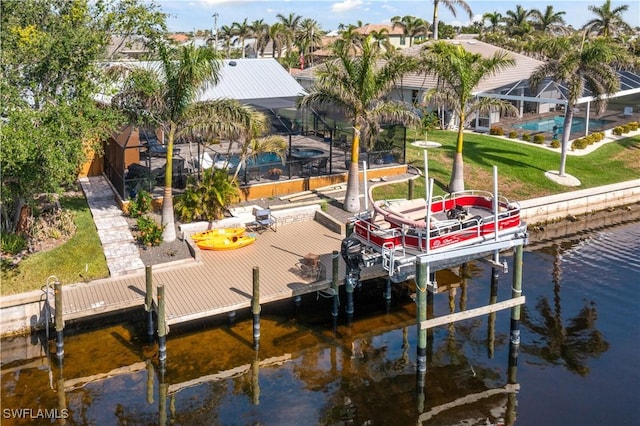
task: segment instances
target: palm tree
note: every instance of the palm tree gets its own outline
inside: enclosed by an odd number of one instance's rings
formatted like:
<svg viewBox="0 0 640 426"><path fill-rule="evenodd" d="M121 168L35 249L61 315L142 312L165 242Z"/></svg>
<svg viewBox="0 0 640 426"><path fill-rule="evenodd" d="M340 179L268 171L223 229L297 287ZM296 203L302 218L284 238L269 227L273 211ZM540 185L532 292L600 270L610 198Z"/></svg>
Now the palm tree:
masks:
<svg viewBox="0 0 640 426"><path fill-rule="evenodd" d="M282 48L286 41L286 35L287 29L281 22L272 24L269 30L269 35L272 42L273 51L272 52L272 56L279 59L282 54Z"/></svg>
<svg viewBox="0 0 640 426"><path fill-rule="evenodd" d="M408 110L406 104L389 100L387 97L397 79L412 69L413 63L405 60L393 59L384 63L378 63L380 51L373 42L370 35L362 42L361 55L354 57L346 44L338 45L335 49L336 58L323 64L317 74L318 78L315 84L299 102L299 107L306 108L330 106L339 108L352 122L354 130L346 194L343 208L350 213L360 211L358 166L361 138L364 146L369 146L372 134L379 133L380 123L391 122L413 125L418 122L418 116L412 111Z"/></svg>
<svg viewBox="0 0 640 426"><path fill-rule="evenodd" d="M319 46L321 46L323 33L321 27L315 19L307 18L302 20L299 26L298 32L296 36L296 41L300 48L301 54L310 58L311 65L313 65L313 51Z"/></svg>
<svg viewBox="0 0 640 426"><path fill-rule="evenodd" d="M492 12L488 12L483 15L483 21L485 20L489 20L490 24L491 32L495 32L502 21L503 17L501 13L500 13L496 11Z"/></svg>
<svg viewBox="0 0 640 426"><path fill-rule="evenodd" d="M252 36L251 26L247 22L246 17L242 23L234 22L232 25L233 32L236 41L239 41L241 49L241 58L245 58L245 42L246 38L248 38Z"/></svg>
<svg viewBox="0 0 640 426"><path fill-rule="evenodd" d="M281 14L276 15L276 17L283 25L285 29L284 36L286 43L287 48L287 52L291 52L300 24L302 16L298 15L294 13L290 13L287 17Z"/></svg>
<svg viewBox="0 0 640 426"><path fill-rule="evenodd" d="M508 10L506 13L505 21L507 25L508 31L507 29L508 34L516 36L522 36L530 32L532 28L529 18L532 14L532 10L525 9L520 5L516 5L516 10Z"/></svg>
<svg viewBox="0 0 640 426"><path fill-rule="evenodd" d="M606 0L602 6L598 7L592 5L588 6L588 10L598 16L587 22L582 28L588 32L594 32L605 37L614 37L624 31L630 31L632 30L631 26L624 21L621 15L628 10L629 6L627 5L622 5L612 9L611 0Z"/></svg>
<svg viewBox="0 0 640 426"><path fill-rule="evenodd" d="M417 18L413 16L408 15L403 17L397 16L394 17L390 20L394 27L401 27L403 30L404 36L409 38L409 46L410 48L413 44L414 37L422 35L426 35L428 31L428 23L421 18Z"/></svg>
<svg viewBox="0 0 640 426"><path fill-rule="evenodd" d="M264 56L264 51L266 46L270 40L270 35L269 31L270 27L263 19L252 21L250 28L254 38L255 36L255 44L256 56L260 57Z"/></svg>
<svg viewBox="0 0 640 426"><path fill-rule="evenodd" d="M234 30L232 26L222 25L218 33L218 38L226 48L227 52L225 57L230 58L231 56L231 51L232 43L234 35Z"/></svg>
<svg viewBox="0 0 640 426"><path fill-rule="evenodd" d="M469 5L463 0L433 0L434 5L433 14L433 21L432 25L433 39L438 41L438 7L441 2L451 13L456 18L456 12L455 7L457 6L462 8L468 15L470 20L473 18L473 13Z"/></svg>
<svg viewBox="0 0 640 426"><path fill-rule="evenodd" d="M211 47L198 47L187 45L180 48L176 54L177 60L172 60L170 53L165 46L160 47L160 60L158 69L137 69L129 73L125 79L123 90L113 98L113 106L126 113L132 122L161 127L167 136L167 147L162 215L162 223L164 227L163 241L170 242L176 239L172 192L172 180L173 150L175 138L188 132L205 136L219 136L236 137L250 124L250 116L247 111L237 107L234 101L224 100L196 103L198 95L210 85L217 84L221 65L218 54Z"/></svg>
<svg viewBox="0 0 640 426"><path fill-rule="evenodd" d="M550 60L537 68L529 78L529 87L535 91L542 81L549 77L566 88L567 105L563 127L561 150L561 161L559 175L564 177L569 138L575 107L578 101L585 94L585 89L589 90L595 101L596 109L601 113L606 107L607 97L617 92L620 86L620 80L617 70L621 67L632 66L633 59L624 47L606 38L599 38L581 41L575 37L546 38L544 43L539 43L538 48L545 53Z"/></svg>
<svg viewBox="0 0 640 426"><path fill-rule="evenodd" d="M458 132L456 149L449 191L456 192L464 190L464 170L463 155L464 127L469 116L474 112L486 111L497 108L505 112L514 111L515 107L509 103L496 99L486 97L480 98L475 98L473 92L480 81L493 76L502 70L515 64L514 59L510 57L506 51L500 51L488 58L468 52L460 45L439 41L427 46L421 51L420 68L429 74L436 75L438 82L437 87L427 92L426 96L427 100L433 100L439 105L443 104L454 110L458 120Z"/></svg>
<svg viewBox="0 0 640 426"><path fill-rule="evenodd" d="M339 33L340 37L334 42L334 49L340 50L340 51L344 50L353 55L357 55L361 48L363 43L364 36L356 30L359 28L354 25L349 25L343 29Z"/></svg>
<svg viewBox="0 0 640 426"><path fill-rule="evenodd" d="M548 5L543 14L540 10L536 9L531 10L531 16L534 20L534 25L538 31L547 32L553 34L564 33L566 24L562 16L566 14L564 11L556 12L552 5Z"/></svg>

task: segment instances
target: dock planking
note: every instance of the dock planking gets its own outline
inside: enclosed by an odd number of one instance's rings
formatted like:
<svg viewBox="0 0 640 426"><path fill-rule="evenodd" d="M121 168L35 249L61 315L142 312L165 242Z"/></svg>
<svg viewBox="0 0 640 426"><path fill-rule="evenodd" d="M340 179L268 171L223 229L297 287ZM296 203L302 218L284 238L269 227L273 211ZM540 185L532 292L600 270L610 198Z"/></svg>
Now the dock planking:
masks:
<svg viewBox="0 0 640 426"><path fill-rule="evenodd" d="M261 304L290 298L328 288L331 284L332 252L339 249L343 237L314 221L305 221L278 226L277 232L268 230L257 236L255 243L240 249L225 251L201 251L201 262L193 261L153 269L154 301L157 296L156 289L158 285L165 285L167 323L171 325L222 314L250 307L252 290L252 267L259 267ZM65 286L63 292L64 320L79 319L144 305L145 279L144 273ZM325 273L318 281L310 282L299 275L296 265L309 253L317 255ZM339 284L345 273L345 265L340 257L339 266Z"/></svg>

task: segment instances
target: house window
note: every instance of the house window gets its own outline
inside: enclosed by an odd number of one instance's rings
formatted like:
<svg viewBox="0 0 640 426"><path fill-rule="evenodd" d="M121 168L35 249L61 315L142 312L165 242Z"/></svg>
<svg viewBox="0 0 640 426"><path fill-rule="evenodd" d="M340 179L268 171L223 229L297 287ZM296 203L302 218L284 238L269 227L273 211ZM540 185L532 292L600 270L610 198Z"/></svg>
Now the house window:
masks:
<svg viewBox="0 0 640 426"><path fill-rule="evenodd" d="M402 36L400 38L400 45L405 45L406 43L406 37Z"/></svg>
<svg viewBox="0 0 640 426"><path fill-rule="evenodd" d="M419 96L419 90L412 90L411 99L411 101L413 105L417 105L419 102L420 101Z"/></svg>

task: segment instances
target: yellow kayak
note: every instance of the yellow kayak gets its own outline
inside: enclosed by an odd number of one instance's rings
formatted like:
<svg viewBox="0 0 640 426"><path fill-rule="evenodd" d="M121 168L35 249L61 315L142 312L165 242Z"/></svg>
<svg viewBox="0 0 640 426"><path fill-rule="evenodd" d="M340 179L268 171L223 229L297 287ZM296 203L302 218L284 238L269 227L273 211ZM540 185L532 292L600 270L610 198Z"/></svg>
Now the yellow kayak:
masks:
<svg viewBox="0 0 640 426"><path fill-rule="evenodd" d="M197 246L201 249L206 250L227 250L236 249L247 246L255 241L255 234L248 234L244 233L239 235L213 235L206 239L196 241Z"/></svg>
<svg viewBox="0 0 640 426"><path fill-rule="evenodd" d="M198 242L204 240L215 237L230 237L242 235L245 231L245 228L219 228L217 229L213 229L192 234L191 238L194 242Z"/></svg>

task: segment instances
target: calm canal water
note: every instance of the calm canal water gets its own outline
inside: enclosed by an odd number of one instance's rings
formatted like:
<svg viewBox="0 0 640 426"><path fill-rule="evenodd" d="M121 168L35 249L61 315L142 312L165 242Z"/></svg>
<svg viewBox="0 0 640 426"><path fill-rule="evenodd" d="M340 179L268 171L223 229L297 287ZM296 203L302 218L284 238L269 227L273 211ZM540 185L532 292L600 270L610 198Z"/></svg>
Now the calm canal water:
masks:
<svg viewBox="0 0 640 426"><path fill-rule="evenodd" d="M160 370L155 347L147 344L144 321L113 325L65 337L65 361L61 369L54 357L48 357L38 336L2 340L2 424L52 424L43 409L66 419L54 421L71 425L147 425L164 424L195 425L461 425L511 424L524 425L634 425L640 421L640 372L638 358L640 343L640 222L597 231L525 251L523 288L527 301L521 326L521 342L517 366L509 369L509 310L497 313L492 328L489 315L436 328L429 342L427 371L423 391L417 387L415 306L410 297L411 287L395 286L391 306L386 306L382 296L383 282L368 285L356 298L356 314L350 326L343 316L344 305L335 332L330 317L330 300L311 295L305 298L297 311L289 304L263 306L261 346L257 354L253 351L251 318L241 313L233 325L208 323L181 330L172 329L168 337L168 358L165 371ZM433 309L436 316L487 304L491 291L491 267L476 261L458 272L462 279L439 274L439 285L450 287L435 296ZM499 275L498 300L510 298L512 277L509 273ZM505 385L515 376L516 386Z"/></svg>

